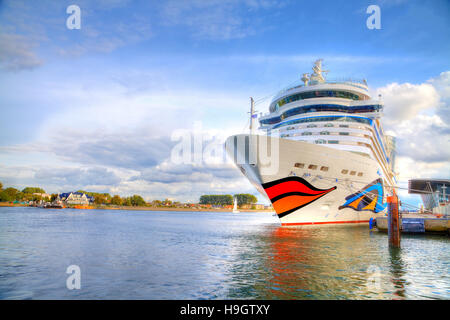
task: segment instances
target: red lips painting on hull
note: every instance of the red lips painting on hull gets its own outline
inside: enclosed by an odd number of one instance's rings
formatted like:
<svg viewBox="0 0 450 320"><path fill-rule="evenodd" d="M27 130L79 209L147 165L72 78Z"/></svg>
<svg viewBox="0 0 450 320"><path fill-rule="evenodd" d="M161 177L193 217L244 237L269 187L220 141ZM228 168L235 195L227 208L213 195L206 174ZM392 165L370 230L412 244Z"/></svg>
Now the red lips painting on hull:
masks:
<svg viewBox="0 0 450 320"><path fill-rule="evenodd" d="M336 186L329 189L319 189L313 186L303 178L295 176L291 176L263 184L261 184L272 203L275 210L280 218L299 209L320 198L326 194L336 189Z"/></svg>

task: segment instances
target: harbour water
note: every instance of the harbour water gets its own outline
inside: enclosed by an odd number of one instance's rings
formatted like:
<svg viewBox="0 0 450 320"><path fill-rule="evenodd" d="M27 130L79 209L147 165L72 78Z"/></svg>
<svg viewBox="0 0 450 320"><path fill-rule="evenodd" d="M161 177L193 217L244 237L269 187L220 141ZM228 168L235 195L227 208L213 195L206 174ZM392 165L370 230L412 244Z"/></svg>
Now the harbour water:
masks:
<svg viewBox="0 0 450 320"><path fill-rule="evenodd" d="M0 299L450 299L450 241L448 236L402 236L401 250L389 250L386 234L368 230L368 226L336 226L299 228L293 227L279 227L272 213L175 212L103 210L81 210L69 209L57 210L33 208L2 208L0 210ZM71 265L78 265L81 271L81 290L68 290L66 268Z"/></svg>

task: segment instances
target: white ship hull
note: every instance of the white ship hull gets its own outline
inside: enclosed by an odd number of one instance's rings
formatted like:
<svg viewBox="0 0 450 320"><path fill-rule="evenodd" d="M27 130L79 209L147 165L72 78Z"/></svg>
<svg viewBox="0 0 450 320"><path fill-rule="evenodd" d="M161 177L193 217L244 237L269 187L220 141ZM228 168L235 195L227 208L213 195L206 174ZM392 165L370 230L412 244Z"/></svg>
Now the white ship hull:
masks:
<svg viewBox="0 0 450 320"><path fill-rule="evenodd" d="M377 162L369 158L347 151L338 150L320 145L274 137L250 135L238 135L229 137L226 144L227 151L243 173L262 195L271 200L282 225L341 224L368 224L371 218L382 215L386 212L385 197L386 191L380 173L380 168ZM263 157L266 149L261 147L261 141L265 141L270 146L277 146L278 152L272 152L269 158L277 163L275 170L267 170L267 158ZM237 143L239 139L248 141L244 145ZM255 156L256 161L250 161L249 155Z"/></svg>

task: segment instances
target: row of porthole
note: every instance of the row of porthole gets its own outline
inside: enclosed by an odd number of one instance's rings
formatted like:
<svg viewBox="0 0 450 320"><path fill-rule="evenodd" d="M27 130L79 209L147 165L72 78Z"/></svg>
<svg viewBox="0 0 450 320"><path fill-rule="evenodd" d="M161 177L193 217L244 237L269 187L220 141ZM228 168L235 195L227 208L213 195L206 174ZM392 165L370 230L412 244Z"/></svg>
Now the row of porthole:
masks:
<svg viewBox="0 0 450 320"><path fill-rule="evenodd" d="M319 165L309 164L308 167L308 169L313 170L317 170L318 166ZM293 165L297 168L304 168L305 166L305 164L303 163L295 163L295 165ZM329 167L323 166L321 166L320 169L321 171L325 171L325 172L329 170Z"/></svg>
<svg viewBox="0 0 450 320"><path fill-rule="evenodd" d="M340 172L343 174L347 174L349 171L350 170L344 169ZM350 173L348 174L352 175L356 175L356 171L350 171ZM362 172L358 172L357 175L359 177L363 176L363 173Z"/></svg>
<svg viewBox="0 0 450 320"><path fill-rule="evenodd" d="M362 177L363 176L363 172L350 171L350 174L349 171L350 170L344 169L340 172L343 174L357 175L358 177ZM308 169L313 170L317 170L318 166L319 165L309 164L308 167ZM295 163L294 167L299 168L305 168L305 164L303 163ZM325 166L321 166L320 169L320 170L325 172L329 170L329 167Z"/></svg>
<svg viewBox="0 0 450 320"><path fill-rule="evenodd" d="M305 126L306 125L290 126L286 127L284 130L288 131L293 130L297 130L305 128L323 128L321 127L328 128L336 127L343 128L364 129L366 129L368 128L357 125L339 124L341 125L326 124L322 125L310 124Z"/></svg>
<svg viewBox="0 0 450 320"><path fill-rule="evenodd" d="M303 132L300 134L281 134L280 136L281 138L290 137L300 136L325 135L344 135L349 136L350 134L351 133L347 132L329 132L323 131L325 132L314 133L313 135L313 132ZM351 134L351 135L351 136L360 137L362 136L366 138L370 138L370 137L366 135L356 134Z"/></svg>
<svg viewBox="0 0 450 320"><path fill-rule="evenodd" d="M314 124L310 124L305 127L307 128L315 128L319 127L318 125ZM349 128L349 125L345 124L342 124L337 127L344 128ZM292 126L291 127L287 127L286 130L289 130L300 129ZM334 125L332 124L326 124L322 126L325 127L334 127Z"/></svg>

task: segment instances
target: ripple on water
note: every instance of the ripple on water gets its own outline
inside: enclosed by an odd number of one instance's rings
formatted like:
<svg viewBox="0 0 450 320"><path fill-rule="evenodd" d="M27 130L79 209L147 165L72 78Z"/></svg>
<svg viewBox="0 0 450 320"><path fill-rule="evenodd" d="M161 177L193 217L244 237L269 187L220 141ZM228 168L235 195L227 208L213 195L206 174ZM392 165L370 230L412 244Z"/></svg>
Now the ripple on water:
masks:
<svg viewBox="0 0 450 320"><path fill-rule="evenodd" d="M270 213L235 214L212 212L163 212L91 210L79 215L76 210L60 210L52 212L36 208L2 208L0 210L0 299L272 299L450 299L450 267L449 238L445 236L431 237L403 236L401 250L389 250L386 235L356 226L293 228L279 227ZM79 265L82 272L82 290L66 290L66 267L72 264Z"/></svg>

